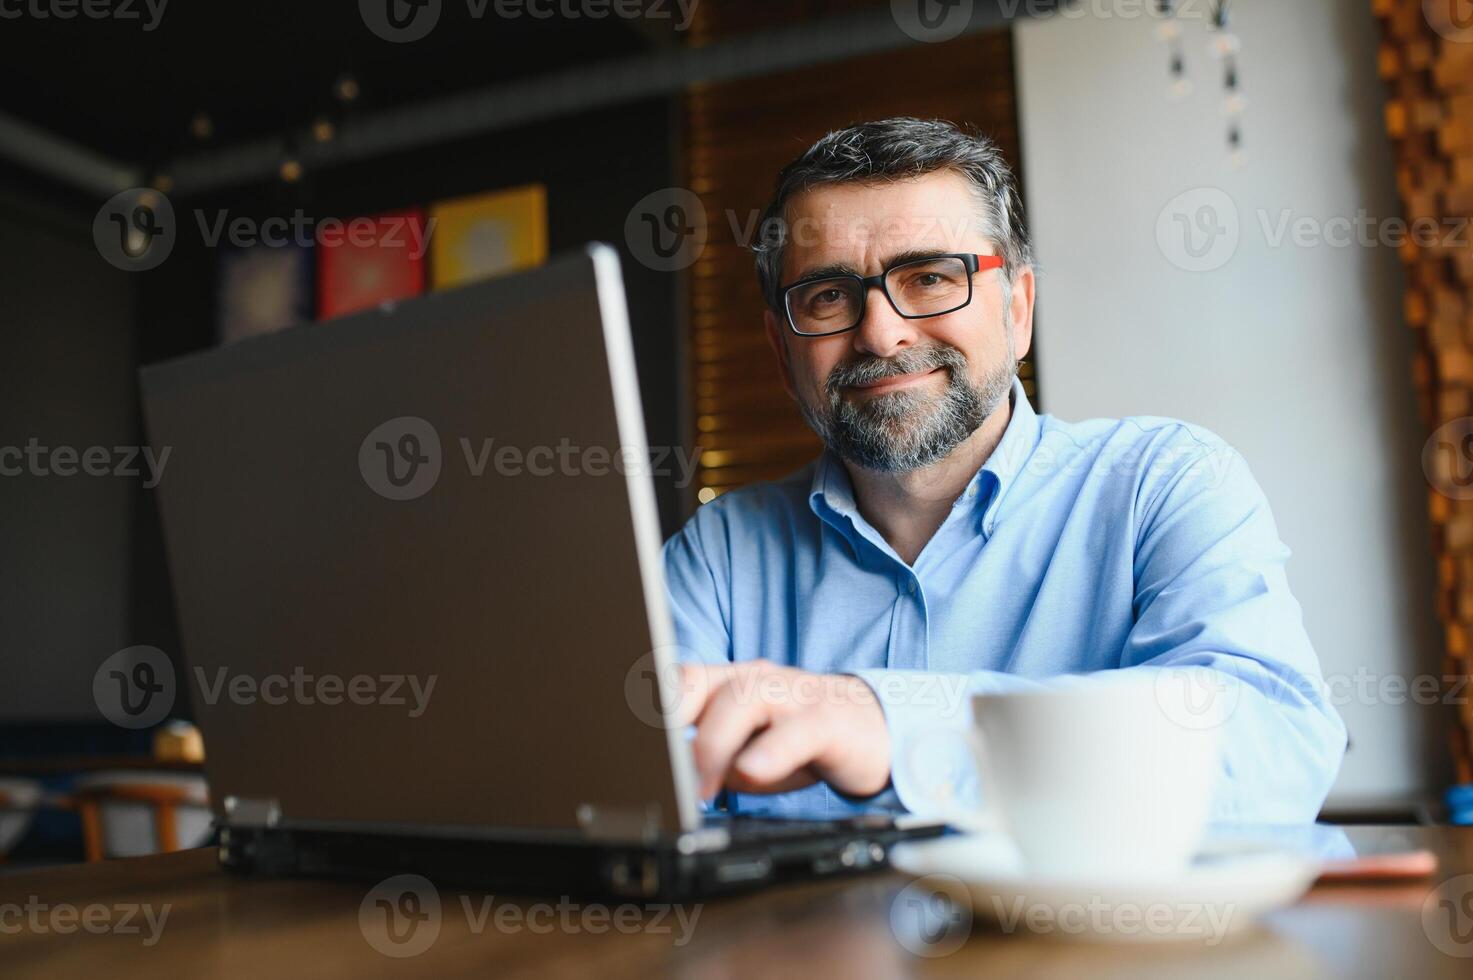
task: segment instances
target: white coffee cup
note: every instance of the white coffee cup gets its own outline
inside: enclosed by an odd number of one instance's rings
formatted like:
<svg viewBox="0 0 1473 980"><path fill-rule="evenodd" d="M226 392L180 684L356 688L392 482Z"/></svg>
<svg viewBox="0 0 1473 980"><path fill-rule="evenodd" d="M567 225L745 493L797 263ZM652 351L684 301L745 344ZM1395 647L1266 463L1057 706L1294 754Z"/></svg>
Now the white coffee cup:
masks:
<svg viewBox="0 0 1473 980"><path fill-rule="evenodd" d="M1122 879L1171 877L1186 868L1202 841L1219 764L1219 703L1192 704L1193 674L1141 668L1068 679L1057 686L1022 692L973 696L974 744L984 802L983 823L997 823L1011 837L1029 871L1050 877Z"/></svg>

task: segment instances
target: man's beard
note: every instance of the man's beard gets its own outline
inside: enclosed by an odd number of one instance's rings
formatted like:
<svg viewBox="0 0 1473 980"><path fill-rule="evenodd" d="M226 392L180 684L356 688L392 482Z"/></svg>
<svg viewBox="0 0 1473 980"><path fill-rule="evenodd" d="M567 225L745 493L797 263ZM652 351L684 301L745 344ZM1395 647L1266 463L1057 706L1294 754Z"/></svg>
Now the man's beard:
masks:
<svg viewBox="0 0 1473 980"><path fill-rule="evenodd" d="M977 385L968 378L966 355L951 345L939 343L904 349L892 358L871 357L837 366L825 383L826 404L814 406L799 398L803 417L831 450L849 463L877 472L904 473L923 468L942 460L973 434L1007 397L1017 371L1010 338L1007 358ZM947 370L947 388L938 395L913 388L865 397L860 403L844 398L845 388L895 376L939 369Z"/></svg>

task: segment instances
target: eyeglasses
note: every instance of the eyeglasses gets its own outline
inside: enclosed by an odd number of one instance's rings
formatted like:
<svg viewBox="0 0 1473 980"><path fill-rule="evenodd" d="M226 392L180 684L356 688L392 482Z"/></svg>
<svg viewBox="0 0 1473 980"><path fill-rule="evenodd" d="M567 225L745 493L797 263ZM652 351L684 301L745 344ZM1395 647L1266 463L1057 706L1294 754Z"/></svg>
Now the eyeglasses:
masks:
<svg viewBox="0 0 1473 980"><path fill-rule="evenodd" d="M898 315L910 320L944 315L969 305L973 295L972 277L979 271L1004 268L1005 261L1001 256L967 253L935 255L901 262L874 276L863 277L856 274L818 277L799 281L782 289L782 301L791 330L802 337L822 337L854 330L864 318L869 289L879 287Z"/></svg>

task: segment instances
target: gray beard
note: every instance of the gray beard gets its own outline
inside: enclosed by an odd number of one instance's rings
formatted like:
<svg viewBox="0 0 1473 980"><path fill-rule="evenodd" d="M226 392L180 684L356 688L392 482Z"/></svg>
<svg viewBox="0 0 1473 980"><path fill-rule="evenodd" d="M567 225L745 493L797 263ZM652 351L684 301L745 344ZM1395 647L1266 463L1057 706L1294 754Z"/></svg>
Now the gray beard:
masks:
<svg viewBox="0 0 1473 980"><path fill-rule="evenodd" d="M838 366L826 381L826 404L816 407L799 398L803 417L831 450L848 463L878 472L903 473L921 469L942 460L973 434L1008 396L1018 369L1009 342L1008 358L976 385L968 377L966 357L955 347L942 343L906 349L892 358L871 358ZM936 368L946 368L949 384L939 396L909 389L867 398L861 405L843 398L844 387Z"/></svg>

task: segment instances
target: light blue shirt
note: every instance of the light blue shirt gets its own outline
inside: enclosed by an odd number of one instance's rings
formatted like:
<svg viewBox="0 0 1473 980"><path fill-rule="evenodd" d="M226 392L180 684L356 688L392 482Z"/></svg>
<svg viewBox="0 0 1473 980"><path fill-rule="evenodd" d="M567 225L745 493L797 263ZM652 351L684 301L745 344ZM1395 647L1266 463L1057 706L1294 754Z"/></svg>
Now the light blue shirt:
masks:
<svg viewBox="0 0 1473 980"><path fill-rule="evenodd" d="M1284 572L1287 557L1265 498L1241 457L1215 435L1182 422L1148 417L1068 423L1036 414L1015 381L1011 419L1000 442L912 565L904 562L858 511L846 469L830 452L787 479L736 489L703 506L665 546L667 579L682 659L715 663L766 659L816 672L857 674L876 690L891 737L892 787L870 800L853 800L824 785L775 796L731 794L732 809L781 815L845 814L870 808L944 814L978 805L980 793L962 734L971 723L970 695L1080 681L1059 677L1126 668L1199 678L1228 706L1221 723L1222 754L1211 813L1215 821L1275 824L1313 821L1338 771L1346 743L1345 726L1328 702L1320 669Z"/></svg>

